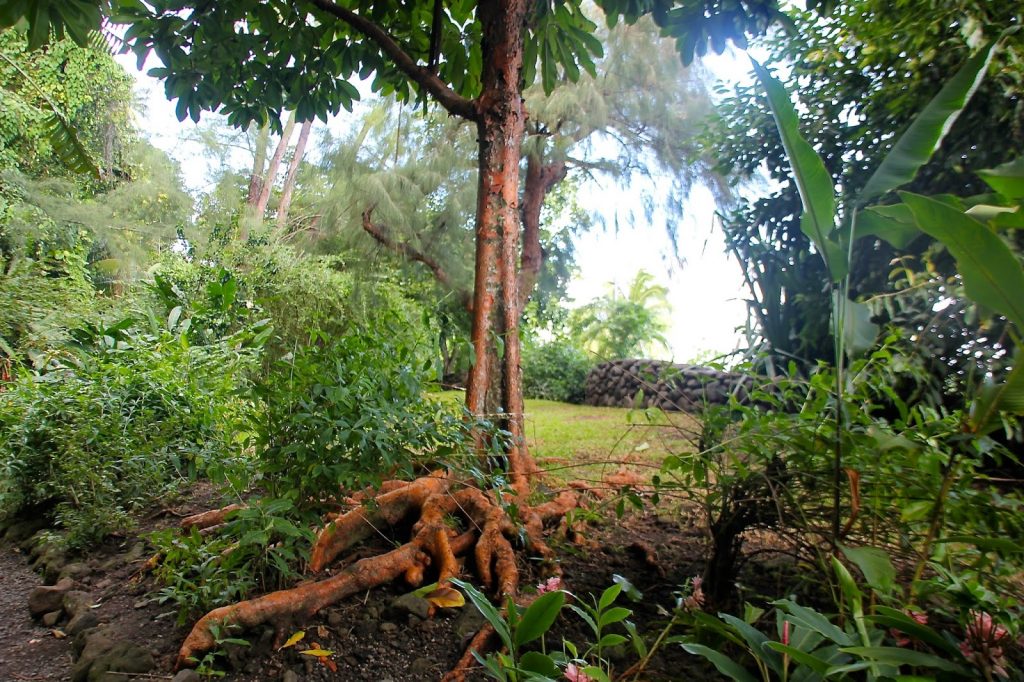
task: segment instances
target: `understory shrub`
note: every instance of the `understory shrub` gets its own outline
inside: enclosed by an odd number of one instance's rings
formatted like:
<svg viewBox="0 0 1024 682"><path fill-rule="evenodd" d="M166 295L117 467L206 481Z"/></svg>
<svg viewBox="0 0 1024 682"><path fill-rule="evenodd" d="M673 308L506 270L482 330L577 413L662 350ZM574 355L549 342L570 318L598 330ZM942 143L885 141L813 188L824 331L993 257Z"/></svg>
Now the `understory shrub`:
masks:
<svg viewBox="0 0 1024 682"><path fill-rule="evenodd" d="M578 404L584 401L586 375L594 363L590 355L570 339L561 337L545 342L529 341L524 343L522 351L523 379L523 389L526 397Z"/></svg>
<svg viewBox="0 0 1024 682"><path fill-rule="evenodd" d="M180 482L208 469L223 470L240 410L235 394L247 372L257 361L252 334L240 334L208 346L192 346L178 328L153 334L129 330L130 319L104 329L91 327L74 332L82 346L61 365L42 374L23 370L0 396L0 516L11 516L29 507L55 507L57 524L65 530L67 542L75 547L99 540L107 533L131 525L131 511L151 502Z"/></svg>
<svg viewBox="0 0 1024 682"><path fill-rule="evenodd" d="M452 405L424 397L425 381L432 378L433 365L429 360L420 364L416 351L385 335L362 330L337 339L319 338L276 363L267 379L259 383L255 392L261 402L252 413L256 450L266 489L273 495L289 499L304 506L342 488L353 489L386 477L411 476L421 464L447 460L466 449L467 425Z"/></svg>

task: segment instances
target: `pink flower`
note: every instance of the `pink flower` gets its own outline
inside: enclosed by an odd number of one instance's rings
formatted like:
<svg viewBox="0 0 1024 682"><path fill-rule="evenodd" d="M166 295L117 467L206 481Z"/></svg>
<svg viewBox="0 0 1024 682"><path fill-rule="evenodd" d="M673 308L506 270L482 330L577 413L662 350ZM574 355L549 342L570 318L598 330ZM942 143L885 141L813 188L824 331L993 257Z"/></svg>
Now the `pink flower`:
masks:
<svg viewBox="0 0 1024 682"><path fill-rule="evenodd" d="M683 608L688 611L693 611L701 609L705 603L705 596L702 590L702 577L696 575L691 581L692 590L689 596L684 599L682 603Z"/></svg>
<svg viewBox="0 0 1024 682"><path fill-rule="evenodd" d="M990 670L1002 677L1007 677L1003 647L1009 637L1009 633L1005 627L995 622L990 614L985 612L969 611L970 620L965 630L966 638L958 645L963 656L983 670Z"/></svg>
<svg viewBox="0 0 1024 682"><path fill-rule="evenodd" d="M562 588L562 579L558 576L554 576L537 585L536 587L538 594L542 594L559 590Z"/></svg>
<svg viewBox="0 0 1024 682"><path fill-rule="evenodd" d="M592 682L592 678L591 678L573 663L569 663L566 667L565 672L565 678L570 682Z"/></svg>
<svg viewBox="0 0 1024 682"><path fill-rule="evenodd" d="M897 646L904 647L908 647L912 645L912 640L905 633L895 628L891 628L890 633L895 639ZM913 620L922 625L927 625L928 621L928 617L926 613L916 611L908 609L907 613Z"/></svg>

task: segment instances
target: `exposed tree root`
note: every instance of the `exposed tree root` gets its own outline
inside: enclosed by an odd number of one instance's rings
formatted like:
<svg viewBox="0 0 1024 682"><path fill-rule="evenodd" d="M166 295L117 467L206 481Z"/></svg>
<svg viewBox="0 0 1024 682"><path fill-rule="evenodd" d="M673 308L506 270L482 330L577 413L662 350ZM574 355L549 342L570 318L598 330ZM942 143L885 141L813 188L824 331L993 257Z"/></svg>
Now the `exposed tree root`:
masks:
<svg viewBox="0 0 1024 682"><path fill-rule="evenodd" d="M473 564L480 581L501 599L518 596L520 573L514 542L521 537L529 554L544 561L546 573L560 573L543 536L544 526L558 521L579 504L579 493L573 490L562 492L551 500L531 507L520 495L505 500L497 493L486 493L452 480L447 473L437 472L410 482L386 482L374 494L363 490L349 501L363 503L329 521L320 532L312 550L310 568L313 573L323 573L334 560L360 542L378 534L390 537L395 527L403 527L415 518L408 542L388 552L358 560L332 576L214 610L200 619L184 642L177 657L177 667L190 665L215 645L213 630L227 626L248 628L271 623L280 635L291 625L348 596L403 577L410 586L420 586L428 572L442 585L460 573L460 560L472 550ZM458 670L473 665L472 651L486 643L487 633L477 634L450 680L462 679ZM520 525L513 522L505 505L514 502Z"/></svg>
<svg viewBox="0 0 1024 682"><path fill-rule="evenodd" d="M200 530L220 525L224 523L228 514L232 512L243 508L245 505L237 504L232 504L221 508L200 513L185 517L181 520L180 524L181 530L189 530L193 528Z"/></svg>

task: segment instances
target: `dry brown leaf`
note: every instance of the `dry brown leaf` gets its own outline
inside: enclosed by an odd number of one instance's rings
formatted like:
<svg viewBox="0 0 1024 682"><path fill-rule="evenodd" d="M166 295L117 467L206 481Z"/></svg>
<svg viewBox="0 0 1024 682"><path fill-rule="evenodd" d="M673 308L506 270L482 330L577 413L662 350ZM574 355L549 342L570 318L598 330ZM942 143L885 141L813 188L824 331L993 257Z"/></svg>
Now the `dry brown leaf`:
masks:
<svg viewBox="0 0 1024 682"><path fill-rule="evenodd" d="M465 599L461 592L450 587L445 586L437 589L427 594L424 598L433 605L443 608L457 608L465 605Z"/></svg>

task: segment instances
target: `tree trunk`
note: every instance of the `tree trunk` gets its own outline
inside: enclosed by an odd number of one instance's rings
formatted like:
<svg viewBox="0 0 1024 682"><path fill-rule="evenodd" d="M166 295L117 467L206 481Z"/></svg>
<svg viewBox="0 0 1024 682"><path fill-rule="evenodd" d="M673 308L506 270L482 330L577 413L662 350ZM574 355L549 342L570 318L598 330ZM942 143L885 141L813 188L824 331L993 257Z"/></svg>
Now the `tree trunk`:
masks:
<svg viewBox="0 0 1024 682"><path fill-rule="evenodd" d="M255 216L259 221L263 218L280 164L284 154L289 145L295 124L295 113L291 112L284 127L283 133L268 167L265 180L255 206Z"/></svg>
<svg viewBox="0 0 1024 682"><path fill-rule="evenodd" d="M522 103L521 80L523 34L526 12L526 0L485 0L479 4L479 15L483 30L482 43L483 61L482 92L476 103L478 108L479 164L474 301L471 337L475 361L471 369L466 401L468 409L477 416L502 414L513 441L508 456L509 475L512 486L519 491L527 490L533 467L524 443L523 406L519 346L519 303L517 268L520 224L518 202L520 149L525 127L525 111ZM500 363L492 352L496 330L502 334ZM500 403L493 388L501 386Z"/></svg>
<svg viewBox="0 0 1024 682"><path fill-rule="evenodd" d="M520 309L525 306L538 282L543 262L543 253L540 242L540 215L546 195L567 176L567 167L564 160L545 164L539 153L531 153L527 161L527 169L522 201L521 217L523 226L523 240L521 266L519 277L519 301Z"/></svg>
<svg viewBox="0 0 1024 682"><path fill-rule="evenodd" d="M270 130L269 125L264 125L259 128L257 135L253 168L250 179L246 203L251 206L255 206L257 202L264 183L264 168L266 161L267 150Z"/></svg>
<svg viewBox="0 0 1024 682"><path fill-rule="evenodd" d="M284 230L286 223L296 179L298 168L304 153L304 149L310 132L313 121L311 119L303 122L292 158L290 162L277 213L277 226L279 230Z"/></svg>

